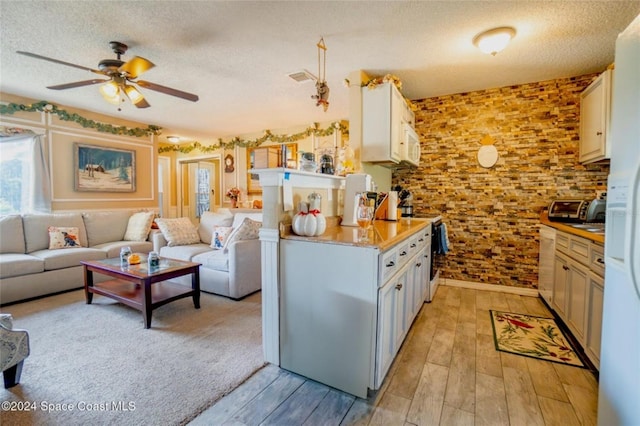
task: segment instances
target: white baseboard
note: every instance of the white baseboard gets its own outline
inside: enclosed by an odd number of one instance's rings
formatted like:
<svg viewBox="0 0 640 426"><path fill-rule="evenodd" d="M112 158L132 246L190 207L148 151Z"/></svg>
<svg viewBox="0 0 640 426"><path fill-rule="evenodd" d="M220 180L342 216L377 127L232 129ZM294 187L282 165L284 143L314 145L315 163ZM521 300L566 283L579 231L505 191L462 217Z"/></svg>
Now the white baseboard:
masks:
<svg viewBox="0 0 640 426"><path fill-rule="evenodd" d="M532 289L508 286L466 281L443 278L440 278L440 283L441 285L466 288L480 290L501 292L525 296L538 297L538 292L536 289Z"/></svg>

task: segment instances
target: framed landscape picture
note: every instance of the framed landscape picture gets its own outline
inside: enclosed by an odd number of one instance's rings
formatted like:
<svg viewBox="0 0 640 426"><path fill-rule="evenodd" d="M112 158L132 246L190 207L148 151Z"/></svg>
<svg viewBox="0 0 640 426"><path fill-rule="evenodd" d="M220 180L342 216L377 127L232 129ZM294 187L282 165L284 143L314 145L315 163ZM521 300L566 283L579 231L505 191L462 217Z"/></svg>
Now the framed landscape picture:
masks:
<svg viewBox="0 0 640 426"><path fill-rule="evenodd" d="M75 142L74 147L74 155L75 175L74 190L79 191L106 192L135 192L136 188L135 161L135 151L101 146L89 145Z"/></svg>

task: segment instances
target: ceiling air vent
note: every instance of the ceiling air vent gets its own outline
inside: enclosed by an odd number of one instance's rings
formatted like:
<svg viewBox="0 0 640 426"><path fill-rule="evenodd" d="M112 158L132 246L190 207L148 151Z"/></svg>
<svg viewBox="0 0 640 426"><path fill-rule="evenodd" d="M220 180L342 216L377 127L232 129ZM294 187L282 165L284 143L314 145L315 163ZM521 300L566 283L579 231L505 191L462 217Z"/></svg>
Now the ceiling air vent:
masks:
<svg viewBox="0 0 640 426"><path fill-rule="evenodd" d="M294 80L299 83L302 83L306 81L315 81L316 77L308 71L303 69L304 70L293 72L288 74L288 76Z"/></svg>

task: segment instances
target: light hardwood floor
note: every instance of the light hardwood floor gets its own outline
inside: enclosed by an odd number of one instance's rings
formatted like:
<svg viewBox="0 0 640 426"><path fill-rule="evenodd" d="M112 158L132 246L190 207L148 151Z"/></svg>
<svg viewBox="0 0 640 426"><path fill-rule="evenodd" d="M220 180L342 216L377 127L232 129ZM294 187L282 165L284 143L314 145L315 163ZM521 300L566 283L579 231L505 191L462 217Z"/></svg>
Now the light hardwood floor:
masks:
<svg viewBox="0 0 640 426"><path fill-rule="evenodd" d="M496 292L440 286L432 303L424 304L380 390L365 400L347 394L271 365L266 366L242 385L195 419L192 425L256 425L261 424L284 425L562 425L596 425L598 381L590 370L495 351L489 309L551 317L550 312L540 299Z"/></svg>

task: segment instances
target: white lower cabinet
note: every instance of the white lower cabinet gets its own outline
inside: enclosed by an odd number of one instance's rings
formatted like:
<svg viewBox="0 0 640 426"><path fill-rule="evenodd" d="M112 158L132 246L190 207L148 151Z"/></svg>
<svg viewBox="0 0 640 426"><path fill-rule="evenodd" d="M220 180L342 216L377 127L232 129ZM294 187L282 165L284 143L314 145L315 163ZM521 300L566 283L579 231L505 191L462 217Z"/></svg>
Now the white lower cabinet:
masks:
<svg viewBox="0 0 640 426"><path fill-rule="evenodd" d="M588 268L575 261L570 261L568 275L568 288L570 289L569 308L567 314L568 324L569 328L573 333L577 340L584 346L585 340L585 333L587 320L586 316L587 312L588 280Z"/></svg>
<svg viewBox="0 0 640 426"><path fill-rule="evenodd" d="M405 266L404 270L397 274L397 279L390 280L382 287L378 291L377 349L377 356L375 378L375 388L379 387L387 373L396 354L403 340L405 332L405 312L407 288L406 284L407 270Z"/></svg>
<svg viewBox="0 0 640 426"><path fill-rule="evenodd" d="M589 290L588 329L588 333L586 339L585 351L598 370L599 364L601 344L601 338L603 311L604 281L603 277L591 272L589 274Z"/></svg>
<svg viewBox="0 0 640 426"><path fill-rule="evenodd" d="M379 389L425 299L429 270L428 246L431 233L421 228L383 252L374 246L343 245L284 239L280 241L280 367L362 398L367 398L368 389Z"/></svg>
<svg viewBox="0 0 640 426"><path fill-rule="evenodd" d="M561 318L566 318L566 313L568 309L567 305L568 281L569 261L568 257L556 251L554 262L554 276L553 299L553 305L554 309Z"/></svg>
<svg viewBox="0 0 640 426"><path fill-rule="evenodd" d="M604 273L602 245L577 236L558 231L558 235L562 244L556 244L554 267L553 309L567 326L593 364L599 368L600 340L602 317Z"/></svg>

